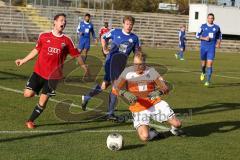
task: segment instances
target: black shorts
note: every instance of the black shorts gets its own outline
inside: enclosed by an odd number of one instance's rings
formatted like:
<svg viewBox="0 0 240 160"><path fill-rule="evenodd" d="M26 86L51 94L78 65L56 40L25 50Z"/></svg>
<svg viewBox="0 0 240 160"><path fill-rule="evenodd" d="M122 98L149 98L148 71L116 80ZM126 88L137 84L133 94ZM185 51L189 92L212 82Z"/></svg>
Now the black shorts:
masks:
<svg viewBox="0 0 240 160"><path fill-rule="evenodd" d="M26 87L24 88L32 90L37 94L42 90L42 94L45 94L49 96L54 96L56 95L55 90L57 86L58 80L47 80L43 78L39 75L34 72L33 73L27 82Z"/></svg>

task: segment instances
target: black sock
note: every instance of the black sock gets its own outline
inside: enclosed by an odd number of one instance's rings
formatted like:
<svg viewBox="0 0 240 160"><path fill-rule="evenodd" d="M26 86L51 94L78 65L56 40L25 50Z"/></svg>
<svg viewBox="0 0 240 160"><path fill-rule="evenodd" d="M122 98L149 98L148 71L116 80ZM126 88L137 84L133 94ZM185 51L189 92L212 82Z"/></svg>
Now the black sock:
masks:
<svg viewBox="0 0 240 160"><path fill-rule="evenodd" d="M43 108L38 104L37 104L32 113L28 121L32 121L33 122L38 116L39 118L39 115L43 112Z"/></svg>
<svg viewBox="0 0 240 160"><path fill-rule="evenodd" d="M206 70L206 66L202 66L202 73L205 74Z"/></svg>

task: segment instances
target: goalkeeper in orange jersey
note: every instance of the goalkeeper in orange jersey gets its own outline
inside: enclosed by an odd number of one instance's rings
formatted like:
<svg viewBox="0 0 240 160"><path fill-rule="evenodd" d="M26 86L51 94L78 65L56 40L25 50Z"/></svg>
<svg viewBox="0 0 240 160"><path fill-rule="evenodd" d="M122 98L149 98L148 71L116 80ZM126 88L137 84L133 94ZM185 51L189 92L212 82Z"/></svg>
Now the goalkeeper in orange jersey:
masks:
<svg viewBox="0 0 240 160"><path fill-rule="evenodd" d="M168 93L168 88L163 79L160 75L154 68L146 66L145 62L146 56L141 53L137 53L134 58L134 65L126 68L125 69L120 76L115 86L117 93L122 96L126 98L131 104L129 109L132 113L134 126L136 129L140 139L143 141L148 141L160 136L161 134L153 128L149 128L150 118L159 122L168 122L171 126L170 133L177 136L184 134L182 130L180 129L182 124L180 120L176 117L174 111L170 107L166 101L160 99L160 95Z"/></svg>

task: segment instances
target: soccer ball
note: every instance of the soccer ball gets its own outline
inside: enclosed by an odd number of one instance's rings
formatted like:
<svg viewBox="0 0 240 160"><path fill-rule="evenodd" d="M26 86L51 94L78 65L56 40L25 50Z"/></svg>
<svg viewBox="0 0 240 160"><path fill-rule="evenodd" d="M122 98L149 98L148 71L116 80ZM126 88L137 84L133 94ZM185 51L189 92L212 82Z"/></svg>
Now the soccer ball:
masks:
<svg viewBox="0 0 240 160"><path fill-rule="evenodd" d="M122 149L123 145L123 136L117 133L114 133L110 134L107 138L107 145L108 149L112 150L113 151L117 151L121 149Z"/></svg>

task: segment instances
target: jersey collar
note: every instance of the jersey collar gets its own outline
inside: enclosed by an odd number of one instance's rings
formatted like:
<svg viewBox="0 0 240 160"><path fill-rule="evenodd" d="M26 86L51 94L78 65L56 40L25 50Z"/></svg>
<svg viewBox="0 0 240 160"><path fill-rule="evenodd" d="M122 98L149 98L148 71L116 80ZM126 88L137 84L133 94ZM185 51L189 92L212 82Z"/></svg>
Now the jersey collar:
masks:
<svg viewBox="0 0 240 160"><path fill-rule="evenodd" d="M65 34L57 35L55 34L53 30L52 29L52 34L56 37L61 37Z"/></svg>
<svg viewBox="0 0 240 160"><path fill-rule="evenodd" d="M89 24L90 23L85 21L85 20L83 21L85 24Z"/></svg>
<svg viewBox="0 0 240 160"><path fill-rule="evenodd" d="M213 24L206 23L208 27L213 27L214 26L214 22Z"/></svg>
<svg viewBox="0 0 240 160"><path fill-rule="evenodd" d="M122 33L125 35L130 35L130 33L126 33L122 28Z"/></svg>

